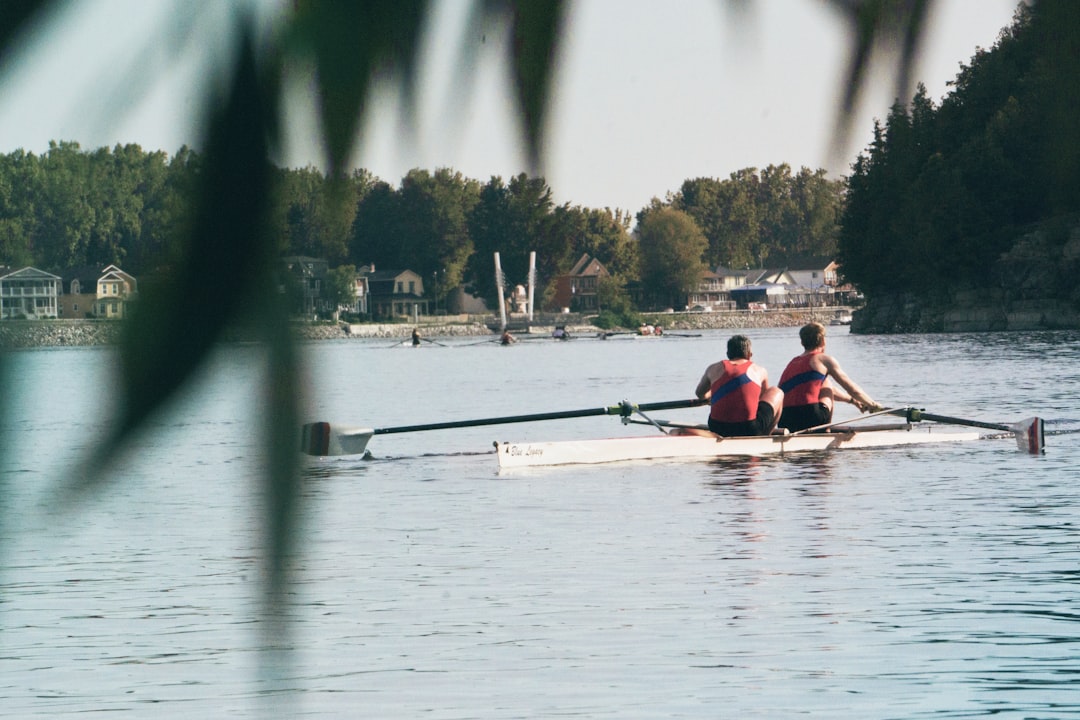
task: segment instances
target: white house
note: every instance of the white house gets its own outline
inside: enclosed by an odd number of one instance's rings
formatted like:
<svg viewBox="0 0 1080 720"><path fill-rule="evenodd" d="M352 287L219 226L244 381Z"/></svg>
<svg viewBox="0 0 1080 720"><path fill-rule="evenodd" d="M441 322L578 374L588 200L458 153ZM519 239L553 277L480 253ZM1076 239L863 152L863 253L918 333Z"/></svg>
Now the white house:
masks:
<svg viewBox="0 0 1080 720"><path fill-rule="evenodd" d="M17 318L37 319L44 318L54 318L58 316L59 300L62 284L61 277L31 267L27 267L0 276L0 318L6 319Z"/></svg>

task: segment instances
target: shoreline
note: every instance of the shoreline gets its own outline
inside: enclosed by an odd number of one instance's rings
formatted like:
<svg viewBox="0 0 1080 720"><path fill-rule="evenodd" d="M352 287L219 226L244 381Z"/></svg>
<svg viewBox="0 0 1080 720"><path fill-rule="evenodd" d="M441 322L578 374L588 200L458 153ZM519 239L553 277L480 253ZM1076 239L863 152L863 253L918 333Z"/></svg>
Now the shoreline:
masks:
<svg viewBox="0 0 1080 720"><path fill-rule="evenodd" d="M122 321L78 320L0 320L0 349L6 350L51 347L80 347L117 345L124 326ZM408 338L417 326L424 338L498 336L482 322L448 322L435 317L420 318L419 323L310 324L294 323L294 330L298 339L305 341ZM662 320L661 325L665 330L682 332L699 330L784 327L797 327L813 320L826 323L843 308L684 313L665 316L648 316L653 320ZM573 335L594 335L605 331L587 322L579 316L570 316L564 324ZM551 334L555 326L537 323L532 326L533 335ZM244 332L236 331L234 340L244 340Z"/></svg>

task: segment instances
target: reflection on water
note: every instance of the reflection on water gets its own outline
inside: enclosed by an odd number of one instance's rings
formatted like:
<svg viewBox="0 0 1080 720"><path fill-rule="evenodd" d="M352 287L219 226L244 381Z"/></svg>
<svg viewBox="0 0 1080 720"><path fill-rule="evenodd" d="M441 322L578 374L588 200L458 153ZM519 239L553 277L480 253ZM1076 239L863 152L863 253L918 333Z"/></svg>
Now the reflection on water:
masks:
<svg viewBox="0 0 1080 720"><path fill-rule="evenodd" d="M943 718L1080 716L1077 693L1080 542L1077 435L1050 436L1045 456L1022 455L1010 441L679 463L640 463L499 474L491 441L601 437L643 431L606 418L375 437L371 459L325 457L304 464L305 538L295 559L299 581L290 593L295 654L284 691L261 677L259 499L247 420L253 392L243 357L230 364L127 460L105 497L60 519L41 503L55 468L79 456L54 442L65 418L89 437L100 397L87 385L109 365L107 353L36 353L21 390L31 411L3 422L20 438L2 470L10 495L0 599L3 645L0 707L5 717L49 718L94 713L162 718L223 717L531 718L536 717ZM688 397L704 364L722 355L724 333L684 341L533 344L394 350L356 342L312 344L313 417L376 427L601 406L621 400L651 402ZM1071 333L863 338L838 333L828 342L849 373L882 401L911 402L936 412L997 423L1039 413L1061 421L1076 416L1080 337ZM755 356L775 373L798 349L793 329L754 331ZM1037 362L1041 383L1024 384ZM671 419L700 417L696 408Z"/></svg>

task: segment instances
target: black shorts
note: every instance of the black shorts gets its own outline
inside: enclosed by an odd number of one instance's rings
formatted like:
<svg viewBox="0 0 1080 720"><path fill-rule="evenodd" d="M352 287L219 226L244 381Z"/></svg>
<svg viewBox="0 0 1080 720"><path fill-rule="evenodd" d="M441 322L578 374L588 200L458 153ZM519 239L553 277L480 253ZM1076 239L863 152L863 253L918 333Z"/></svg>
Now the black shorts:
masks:
<svg viewBox="0 0 1080 720"><path fill-rule="evenodd" d="M784 407L779 421L778 426L793 432L830 423L832 418L832 411L821 402L807 405Z"/></svg>
<svg viewBox="0 0 1080 720"><path fill-rule="evenodd" d="M761 401L758 405L756 418L749 421L730 423L717 421L709 417L708 426L710 431L723 437L739 437L768 435L771 431L774 419L774 412L772 407L768 402Z"/></svg>

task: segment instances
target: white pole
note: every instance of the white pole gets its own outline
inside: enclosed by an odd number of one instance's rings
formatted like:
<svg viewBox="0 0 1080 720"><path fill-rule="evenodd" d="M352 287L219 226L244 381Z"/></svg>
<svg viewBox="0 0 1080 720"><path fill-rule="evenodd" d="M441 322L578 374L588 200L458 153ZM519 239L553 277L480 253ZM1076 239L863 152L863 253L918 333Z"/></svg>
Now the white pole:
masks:
<svg viewBox="0 0 1080 720"><path fill-rule="evenodd" d="M528 318L530 325L533 320L534 301L536 274L536 251L530 251L530 264L528 278Z"/></svg>
<svg viewBox="0 0 1080 720"><path fill-rule="evenodd" d="M500 330L503 331L507 328L507 322L504 297L504 279L501 267L500 256L499 252L494 252L495 274L499 307L500 321Z"/></svg>

